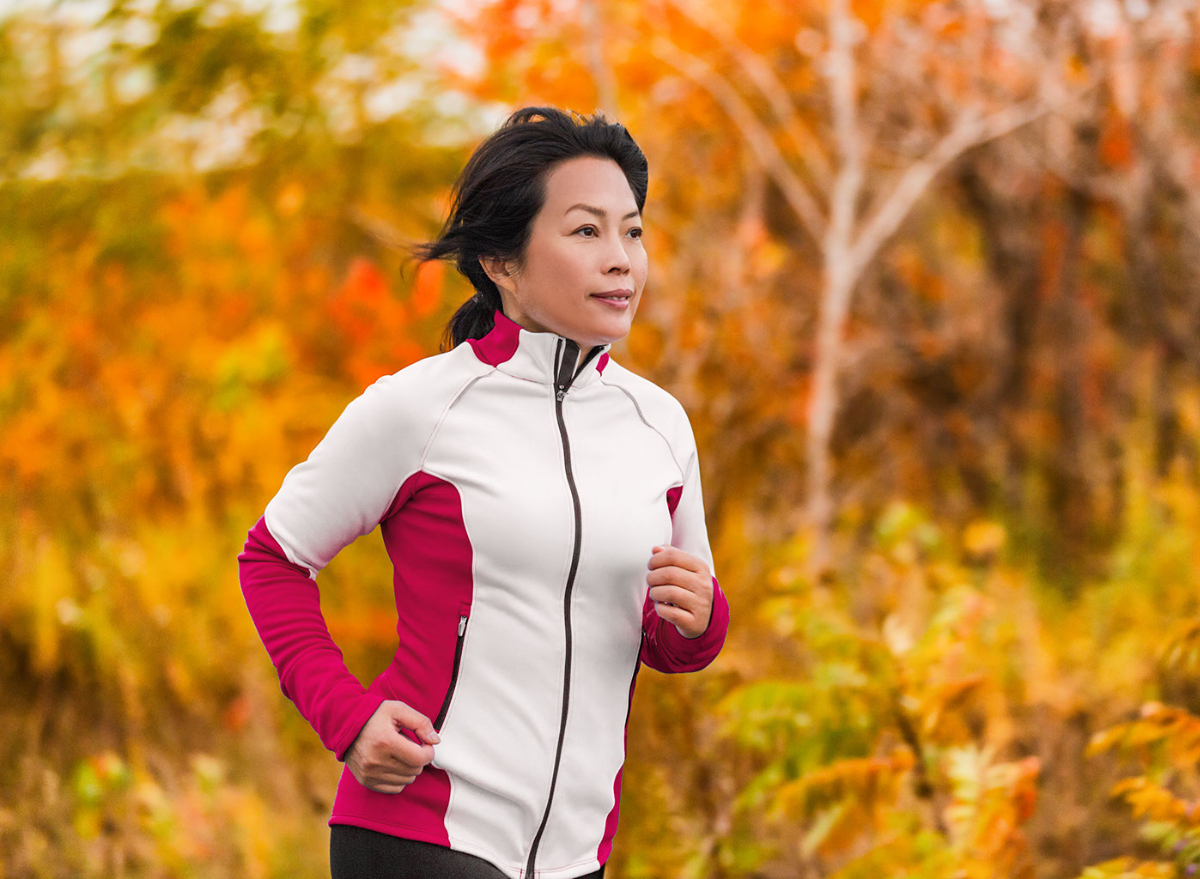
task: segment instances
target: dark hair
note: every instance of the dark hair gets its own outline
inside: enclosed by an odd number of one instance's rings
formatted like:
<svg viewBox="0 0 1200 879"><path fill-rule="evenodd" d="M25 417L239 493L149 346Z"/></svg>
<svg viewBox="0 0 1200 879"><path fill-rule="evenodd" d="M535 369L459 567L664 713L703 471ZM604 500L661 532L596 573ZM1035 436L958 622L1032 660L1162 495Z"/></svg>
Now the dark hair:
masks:
<svg viewBox="0 0 1200 879"><path fill-rule="evenodd" d="M623 125L607 121L601 113L586 117L552 107L537 106L518 109L474 151L454 185L449 215L436 240L412 248L420 262L453 257L457 268L471 283L476 293L455 312L444 330L443 347L457 345L470 338L480 338L493 328L495 310L503 311L499 291L479 263L480 256L522 262L534 218L544 205L547 175L559 162L579 156L595 156L615 160L628 181L639 211L643 210L648 182L648 160Z"/></svg>

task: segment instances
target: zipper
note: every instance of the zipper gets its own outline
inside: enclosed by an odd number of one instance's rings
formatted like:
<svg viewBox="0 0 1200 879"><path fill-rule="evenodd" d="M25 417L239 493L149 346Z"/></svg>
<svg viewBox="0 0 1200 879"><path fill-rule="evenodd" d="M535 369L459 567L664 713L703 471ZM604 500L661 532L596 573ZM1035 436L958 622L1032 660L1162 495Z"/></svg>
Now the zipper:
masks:
<svg viewBox="0 0 1200 879"><path fill-rule="evenodd" d="M435 731L440 732L443 723L451 701L456 685L469 613L469 605L465 604L460 606L460 612L457 638L450 682L441 707L433 724Z"/></svg>
<svg viewBox="0 0 1200 879"><path fill-rule="evenodd" d="M560 726L550 787L542 819L532 844L525 872L525 876L534 876L536 854L548 821L560 765L568 713L572 650L571 597L581 549L581 505L572 470L569 443L563 413L563 403L571 383L599 350L595 345L577 369L573 368L579 353L579 347L574 341L560 337L557 344L555 366L555 414L561 440L566 477L572 498L574 514L574 540L572 560L566 583L563 608L565 637L565 656Z"/></svg>

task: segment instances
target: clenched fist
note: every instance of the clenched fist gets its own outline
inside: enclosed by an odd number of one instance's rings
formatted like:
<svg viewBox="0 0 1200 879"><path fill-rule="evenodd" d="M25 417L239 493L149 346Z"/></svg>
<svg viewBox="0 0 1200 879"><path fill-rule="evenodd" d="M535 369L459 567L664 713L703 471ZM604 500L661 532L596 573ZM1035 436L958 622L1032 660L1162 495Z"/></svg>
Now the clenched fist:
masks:
<svg viewBox="0 0 1200 879"><path fill-rule="evenodd" d="M649 564L650 572L647 576L650 597L655 601L655 611L660 617L673 624L680 634L689 639L697 638L705 632L711 616L713 599L712 574L706 563L695 555L673 546L654 546Z"/></svg>
<svg viewBox="0 0 1200 879"><path fill-rule="evenodd" d="M429 719L403 702L395 700L385 700L363 727L345 755L344 762L358 781L365 787L383 793L399 793L419 775L422 770L434 757L433 745L441 741ZM402 729L412 730L427 744L419 744L402 733Z"/></svg>

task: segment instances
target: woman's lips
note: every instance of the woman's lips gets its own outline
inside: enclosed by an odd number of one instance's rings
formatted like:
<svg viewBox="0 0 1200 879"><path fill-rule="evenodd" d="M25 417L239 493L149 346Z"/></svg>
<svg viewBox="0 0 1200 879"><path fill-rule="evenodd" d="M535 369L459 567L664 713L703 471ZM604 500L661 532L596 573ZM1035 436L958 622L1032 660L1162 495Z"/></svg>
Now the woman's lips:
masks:
<svg viewBox="0 0 1200 879"><path fill-rule="evenodd" d="M615 290L597 294L590 294L595 298L614 308L622 310L628 308L630 299L632 298L632 291L626 290Z"/></svg>

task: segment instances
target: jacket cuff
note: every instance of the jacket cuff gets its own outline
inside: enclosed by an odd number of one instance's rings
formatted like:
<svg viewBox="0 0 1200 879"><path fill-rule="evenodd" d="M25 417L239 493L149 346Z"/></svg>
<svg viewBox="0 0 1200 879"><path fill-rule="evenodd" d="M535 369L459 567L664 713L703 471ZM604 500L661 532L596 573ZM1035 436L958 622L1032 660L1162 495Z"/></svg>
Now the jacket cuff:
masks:
<svg viewBox="0 0 1200 879"><path fill-rule="evenodd" d="M709 665L722 649L729 625L729 609L727 600L714 575L713 580L713 602L708 624L704 632L695 638L687 638L678 631L675 626L657 615L653 609L653 601L647 597L646 611L644 615L646 639L643 649L643 662L660 671L670 673L687 672L699 670Z"/></svg>
<svg viewBox="0 0 1200 879"><path fill-rule="evenodd" d="M374 693L366 692L356 705L333 743L328 745L335 754L337 761L344 762L346 753L350 748L365 725L385 700L383 696Z"/></svg>

